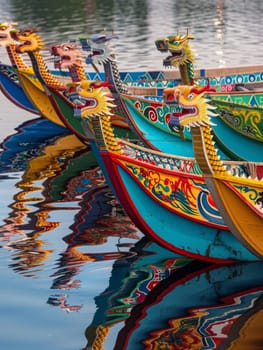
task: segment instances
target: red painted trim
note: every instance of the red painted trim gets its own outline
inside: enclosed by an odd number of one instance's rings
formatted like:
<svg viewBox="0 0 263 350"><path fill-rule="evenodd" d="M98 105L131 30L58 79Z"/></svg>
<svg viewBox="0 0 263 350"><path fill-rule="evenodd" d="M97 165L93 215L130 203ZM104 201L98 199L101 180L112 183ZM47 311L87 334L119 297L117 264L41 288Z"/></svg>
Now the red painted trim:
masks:
<svg viewBox="0 0 263 350"><path fill-rule="evenodd" d="M225 225L223 225L212 223L208 221L203 221L199 219L195 218L192 218L186 215L187 214L180 213L173 209L166 206L161 202L157 201L155 197L149 192L148 191L148 195L159 205L163 207L176 215L186 218L187 220L191 220L200 224L218 229L224 230L225 231L229 231L229 228ZM128 162L131 162L138 165L145 166L145 163L137 160L134 160L122 155L118 155L118 157L113 153L109 152L109 156L112 160L112 163L116 163L126 171L125 167L119 159L121 159ZM187 178L193 178L198 180L202 180L205 182L204 178L200 175L188 174L181 172L174 171L166 169L164 169L163 173L169 175L169 174L181 176ZM140 182L132 173L128 173L134 180L138 185L140 187L144 190L144 189ZM158 171L159 169L158 167L149 163L146 165L150 168ZM109 172L111 171L111 167L108 171Z"/></svg>
<svg viewBox="0 0 263 350"><path fill-rule="evenodd" d="M134 205L125 187L117 169L117 166L111 158L111 154L108 152L104 152L106 153L101 154L103 158L104 164L107 170L116 193L121 204L127 213L139 230L147 236L154 240L159 244L168 249L182 255L190 257L195 259L204 260L209 262L224 263L229 263L234 260L229 259L225 259L215 258L189 252L184 250L185 249L178 248L164 240L153 231L144 220Z"/></svg>

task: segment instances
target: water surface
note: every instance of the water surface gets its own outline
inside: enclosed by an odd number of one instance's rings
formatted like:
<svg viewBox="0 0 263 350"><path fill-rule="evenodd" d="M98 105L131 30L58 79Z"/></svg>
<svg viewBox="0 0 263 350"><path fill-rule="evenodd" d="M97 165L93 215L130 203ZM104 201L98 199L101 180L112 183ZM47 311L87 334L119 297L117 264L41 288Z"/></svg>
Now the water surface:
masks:
<svg viewBox="0 0 263 350"><path fill-rule="evenodd" d="M1 94L0 131L1 152L0 157L0 274L1 278L0 299L0 349L56 350L91 349L120 350L161 349L161 343L176 349L231 349L240 349L240 343L245 344L245 339L250 339L250 350L262 349L260 313L263 285L261 263L213 266L178 256L147 240L136 228L125 214L105 183L101 173L89 149L67 131L16 107ZM196 68L262 64L263 48L261 43L263 2L259 0L210 0L160 1L140 0L68 1L0 0L1 21L14 21L23 27L29 25L39 29L47 48L52 44L76 39L80 36L98 33L105 29L117 33L120 38L114 42L121 70L162 69L163 55L155 49L154 40L159 37L189 31L194 37L193 46L196 53ZM1 47L0 60L9 64L5 50ZM248 327L257 319L258 328Z"/></svg>

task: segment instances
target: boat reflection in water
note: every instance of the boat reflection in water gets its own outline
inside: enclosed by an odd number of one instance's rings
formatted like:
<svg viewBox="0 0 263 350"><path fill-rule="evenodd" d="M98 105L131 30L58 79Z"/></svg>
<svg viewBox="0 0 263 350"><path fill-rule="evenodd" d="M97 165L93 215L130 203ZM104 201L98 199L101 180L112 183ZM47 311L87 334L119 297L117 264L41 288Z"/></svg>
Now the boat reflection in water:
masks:
<svg viewBox="0 0 263 350"><path fill-rule="evenodd" d="M263 338L258 331L262 321L263 314L261 310L263 305L263 277L258 273L262 268L262 263L256 263L243 263L226 266L214 265L202 267L198 270L189 269L189 265L175 273L159 284L147 297L144 302L133 309L130 318L126 321L125 325L119 333L114 349L183 349L262 349Z"/></svg>
<svg viewBox="0 0 263 350"><path fill-rule="evenodd" d="M14 172L23 171L21 179L15 186L20 190L14 196L14 202L10 206L13 210L5 220L6 223L0 227L1 241L7 241L6 247L16 250L15 269L21 272L33 268L33 261L25 256L27 251L38 266L40 262L36 257L41 255L41 262L50 251L39 248L44 244L40 239L41 234L52 230L59 226L60 222L48 220L52 211L59 210L62 203L67 203L67 210L79 210L72 225L73 233L64 239L69 244L65 254L82 256L83 261L93 261L92 257L77 252L76 246L91 244L100 244L107 239L106 236L112 234L120 236L120 231L118 225L122 222L126 224L126 232L130 231L132 238L139 239L134 226L122 211L105 183L104 179L92 153L87 147L72 134L61 135L53 134L44 142L43 137L39 137L39 145L42 144L41 150L36 147L32 155L32 142L24 141L24 149L19 154L18 147L21 143L21 139L25 140L29 133L25 128L20 128L19 133L9 137L3 148L5 149L1 156L1 161L8 157L11 163L7 163L8 171L12 168ZM18 158L20 158L23 153L23 162L18 166ZM119 255L112 254L111 259L119 257ZM100 256L105 259L109 252ZM98 226L98 230L93 230L94 226ZM103 215L107 215L106 220ZM14 156L10 157L11 152Z"/></svg>
<svg viewBox="0 0 263 350"><path fill-rule="evenodd" d="M55 126L50 122L42 118L38 118L26 122L17 128L17 132L9 136L2 142L1 147L3 150L0 155L1 176L18 178L16 185L18 191L14 196L14 202L9 205L12 210L7 218L2 221L6 222L0 228L0 241L4 243L4 247L13 252L13 260L16 261L12 266L15 270L24 271L40 265L43 260L45 260L50 251L42 248L43 242L38 238L41 233L51 230L58 225L56 222L47 222L48 210L34 210L30 207L36 205L43 199L39 192L41 188L36 182L53 175L61 167L65 159L58 156L62 155L62 151L52 155L54 161L56 158L56 170L51 169L52 161L51 153L45 152L60 138L70 137L63 127Z"/></svg>
<svg viewBox="0 0 263 350"><path fill-rule="evenodd" d="M0 155L1 172L0 176L17 176L16 193L10 206L11 210L0 229L0 239L2 247L9 250L11 263L9 267L18 273L31 278L37 277L51 262L47 259L55 250L51 243L47 244L47 235L52 231L57 234L56 230L63 222L52 219L54 213L63 210L76 213L67 233L62 237L63 249L58 253L50 274L50 295L46 298L47 305L57 307L67 312L75 312L81 310L83 305L76 293L77 301L70 302L68 296L73 289L80 292L84 281L81 271L85 264L110 260L112 268L107 288L93 298L96 309L92 319L83 330L84 349L111 349L107 345L107 341L114 336L114 350L125 349L183 349L257 349L258 344L262 344L259 328L262 323L262 308L263 278L260 274L262 262L218 265L198 261L175 254L150 241L139 232L127 216L105 183L103 176L90 150L74 136L57 127L50 128L49 122L39 118L18 128L18 133L7 138L2 145L3 151ZM106 244L113 237L119 242L113 247Z"/></svg>

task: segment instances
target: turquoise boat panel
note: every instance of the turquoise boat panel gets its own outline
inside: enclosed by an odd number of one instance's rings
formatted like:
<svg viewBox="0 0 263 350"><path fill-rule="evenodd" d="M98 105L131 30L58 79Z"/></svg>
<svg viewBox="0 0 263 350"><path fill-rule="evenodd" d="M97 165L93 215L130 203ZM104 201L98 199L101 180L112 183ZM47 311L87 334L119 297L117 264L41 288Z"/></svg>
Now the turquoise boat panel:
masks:
<svg viewBox="0 0 263 350"><path fill-rule="evenodd" d="M153 228L156 235L165 243L183 250L202 256L217 257L223 259L233 259L254 261L259 259L251 253L228 231L223 231L188 220L180 216L174 214L151 199L129 175L118 165L118 170L123 182L124 186L128 192L131 202L133 203L141 217L149 227Z"/></svg>
<svg viewBox="0 0 263 350"><path fill-rule="evenodd" d="M156 148L160 150L165 153L174 154L179 156L190 157L194 157L194 153L193 146L191 140L183 139L178 136L167 131L163 131L163 130L145 119L140 114L134 107L127 103L126 106L130 114L133 118L134 122L147 140ZM188 137L191 137L190 133Z"/></svg>
<svg viewBox="0 0 263 350"><path fill-rule="evenodd" d="M222 143L242 160L246 160L258 162L262 162L263 147L263 143L250 139L236 132L225 124L220 118L216 118L218 119L212 121L217 125L212 127L215 133L216 137L218 137Z"/></svg>

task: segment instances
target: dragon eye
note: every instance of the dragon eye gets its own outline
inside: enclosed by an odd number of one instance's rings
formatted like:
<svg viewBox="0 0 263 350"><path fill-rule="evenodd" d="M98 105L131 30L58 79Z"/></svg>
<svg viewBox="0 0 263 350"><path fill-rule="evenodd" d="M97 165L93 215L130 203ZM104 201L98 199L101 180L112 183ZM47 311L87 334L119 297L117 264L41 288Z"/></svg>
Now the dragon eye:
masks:
<svg viewBox="0 0 263 350"><path fill-rule="evenodd" d="M174 41L173 44L176 45L180 45L180 42L178 41Z"/></svg>
<svg viewBox="0 0 263 350"><path fill-rule="evenodd" d="M188 100L192 100L194 98L194 94L192 93L191 92L188 96Z"/></svg>

